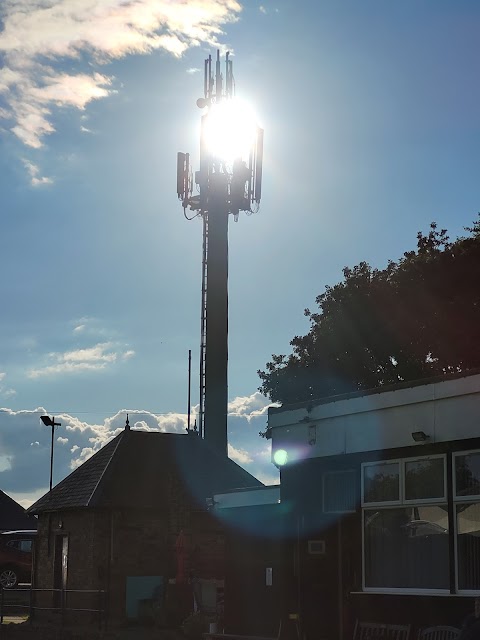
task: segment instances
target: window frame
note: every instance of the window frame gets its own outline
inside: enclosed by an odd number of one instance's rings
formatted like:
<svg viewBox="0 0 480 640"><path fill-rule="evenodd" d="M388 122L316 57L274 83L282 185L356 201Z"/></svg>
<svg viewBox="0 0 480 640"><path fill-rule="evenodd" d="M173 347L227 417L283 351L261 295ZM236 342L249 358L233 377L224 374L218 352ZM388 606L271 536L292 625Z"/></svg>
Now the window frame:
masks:
<svg viewBox="0 0 480 640"><path fill-rule="evenodd" d="M441 454L435 454L427 456L418 456L411 458L406 458L402 459L402 468L403 474L401 486L402 492L402 504L408 505L423 504L430 504L437 502L447 503L447 464L446 453ZM412 462L424 460L441 459L443 459L443 495L439 497L419 498L407 499L405 495L406 465L408 462Z"/></svg>
<svg viewBox="0 0 480 640"><path fill-rule="evenodd" d="M447 453L420 455L402 458L383 459L361 463L361 525L362 547L362 591L368 593L416 594L427 595L450 594L450 585L444 588L392 587L374 587L366 585L365 523L365 512L376 508L384 510L405 507L412 507L416 505L447 506L447 514L448 512L447 465ZM406 463L419 460L439 459L443 459L443 496L433 498L405 499L405 491ZM399 500L379 502L364 502L364 467L378 465L399 462ZM456 549L456 517L454 518L455 522L450 522L450 516L448 533L449 537L453 528L455 539L455 547ZM457 557L455 549L455 577L457 582Z"/></svg>
<svg viewBox="0 0 480 640"><path fill-rule="evenodd" d="M480 449L472 449L452 452L452 501L454 520L453 524L454 538L454 563L455 593L467 596L476 596L480 595L480 587L477 589L461 589L459 586L459 572L458 549L458 528L457 505L469 503L474 504L480 503L480 494L464 496L457 496L456 462L456 458L463 455L476 454L480 454Z"/></svg>
<svg viewBox="0 0 480 640"><path fill-rule="evenodd" d="M476 494L472 494L465 496L457 496L457 489L456 466L456 458L462 456L473 454L480 454L480 449L473 449L475 450L457 451L452 453L452 482L453 500L454 504L460 502L476 502L480 501L480 493Z"/></svg>
<svg viewBox="0 0 480 640"><path fill-rule="evenodd" d="M361 508L373 506L397 506L402 504L402 480L401 457L389 460L380 460L362 463L361 464ZM364 468L371 466L376 466L388 464L393 464L395 463L399 464L399 473L398 477L399 485L399 496L398 500L386 501L372 501L366 502L364 497L365 489L365 485Z"/></svg>
<svg viewBox="0 0 480 640"><path fill-rule="evenodd" d="M362 591L366 593L373 593L380 594L384 593L389 594L408 594L413 595L417 594L422 595L441 595L450 594L450 588L448 587L439 589L431 588L405 587L378 587L366 586L366 579L365 546L365 511L370 510L367 506L366 508L362 509ZM389 505L384 507L386 509L393 509L405 506L413 506L411 505ZM439 505L431 505L435 507ZM446 504L445 502L441 504Z"/></svg>

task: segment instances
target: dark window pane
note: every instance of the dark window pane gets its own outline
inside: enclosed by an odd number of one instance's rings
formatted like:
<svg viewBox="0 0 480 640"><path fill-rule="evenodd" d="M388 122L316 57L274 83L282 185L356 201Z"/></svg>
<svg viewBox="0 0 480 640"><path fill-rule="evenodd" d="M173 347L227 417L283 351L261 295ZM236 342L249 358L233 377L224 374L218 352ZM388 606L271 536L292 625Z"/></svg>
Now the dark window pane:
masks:
<svg viewBox="0 0 480 640"><path fill-rule="evenodd" d="M445 491L444 484L444 458L436 458L434 459L429 459L410 461L405 462L405 499L409 500L435 498L444 498Z"/></svg>
<svg viewBox="0 0 480 640"><path fill-rule="evenodd" d="M455 457L456 491L456 495L460 497L461 496L480 495L480 453L474 453L472 454L460 455Z"/></svg>
<svg viewBox="0 0 480 640"><path fill-rule="evenodd" d="M461 590L476 590L480 589L480 503L475 504L460 504L456 506L457 526L457 552L458 574L458 588Z"/></svg>
<svg viewBox="0 0 480 640"><path fill-rule="evenodd" d="M364 476L364 502L386 502L399 500L399 462L393 463L382 463L365 466L363 470Z"/></svg>
<svg viewBox="0 0 480 640"><path fill-rule="evenodd" d="M340 472L328 472L324 474L323 479L324 512L353 512L356 510L355 481L355 471L348 470Z"/></svg>
<svg viewBox="0 0 480 640"><path fill-rule="evenodd" d="M449 589L448 534L448 514L446 506L420 506L404 508L365 510L364 521L365 587L376 588Z"/></svg>

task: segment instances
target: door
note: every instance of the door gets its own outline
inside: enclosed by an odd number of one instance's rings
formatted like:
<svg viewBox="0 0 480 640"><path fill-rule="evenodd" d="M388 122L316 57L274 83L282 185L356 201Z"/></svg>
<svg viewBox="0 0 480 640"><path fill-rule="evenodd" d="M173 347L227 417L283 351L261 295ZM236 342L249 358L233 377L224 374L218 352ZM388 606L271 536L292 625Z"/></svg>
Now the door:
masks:
<svg viewBox="0 0 480 640"><path fill-rule="evenodd" d="M338 533L339 523L334 521L327 523L317 530L308 532L307 536L300 540L299 595L303 631L307 639L326 640L338 640L342 638L341 619L341 607L339 596L341 588L341 557L338 544Z"/></svg>
<svg viewBox="0 0 480 640"><path fill-rule="evenodd" d="M60 607L62 600L62 592L66 589L67 585L68 555L68 535L56 535L55 538L53 583L53 587L56 591L54 593L54 601L56 607Z"/></svg>

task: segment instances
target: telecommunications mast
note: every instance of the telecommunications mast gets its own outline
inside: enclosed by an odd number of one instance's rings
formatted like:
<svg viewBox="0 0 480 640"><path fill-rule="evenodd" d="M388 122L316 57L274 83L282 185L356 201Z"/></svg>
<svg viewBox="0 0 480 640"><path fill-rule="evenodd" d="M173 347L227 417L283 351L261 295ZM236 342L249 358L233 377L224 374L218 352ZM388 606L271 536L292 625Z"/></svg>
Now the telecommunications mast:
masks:
<svg viewBox="0 0 480 640"><path fill-rule="evenodd" d="M227 455L227 409L228 399L227 376L228 352L228 219L231 214L237 221L241 210L248 214L258 211L261 195L263 144L263 129L258 127L248 107L236 98L232 62L227 52L225 62L225 76L221 72L220 52L218 50L214 73L212 73L212 56L205 59L204 76L204 97L197 100L197 107L207 110L201 118L200 153L200 167L193 180L188 153L179 152L177 158L177 194L183 206L185 215L187 209L196 213L191 217L200 217L203 223L202 287L201 316L199 434L220 452Z"/></svg>

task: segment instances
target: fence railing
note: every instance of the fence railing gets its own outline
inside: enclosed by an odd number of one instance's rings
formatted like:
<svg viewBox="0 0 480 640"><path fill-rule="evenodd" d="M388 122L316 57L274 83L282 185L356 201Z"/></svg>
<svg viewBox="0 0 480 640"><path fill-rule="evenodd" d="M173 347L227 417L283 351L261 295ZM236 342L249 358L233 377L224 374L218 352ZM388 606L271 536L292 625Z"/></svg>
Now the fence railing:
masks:
<svg viewBox="0 0 480 640"><path fill-rule="evenodd" d="M17 609L26 611L30 622L34 621L35 611L45 611L56 612L59 616L59 622L62 627L65 622L65 616L67 612L89 613L96 614L99 629L103 628L106 622L106 590L65 589L18 588L5 589L1 586L0 591L0 630L6 615L6 611L10 612ZM71 597L69 602L68 594L80 594L84 596L89 594L93 594L93 599L97 604L93 606L71 606ZM52 606L38 606L34 595L38 593L50 593ZM20 602L8 596L15 593L19 593L24 596L25 602Z"/></svg>

